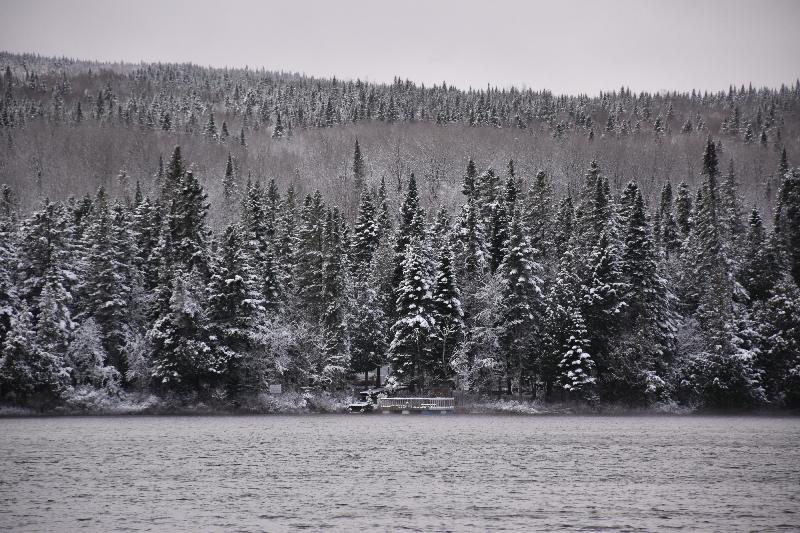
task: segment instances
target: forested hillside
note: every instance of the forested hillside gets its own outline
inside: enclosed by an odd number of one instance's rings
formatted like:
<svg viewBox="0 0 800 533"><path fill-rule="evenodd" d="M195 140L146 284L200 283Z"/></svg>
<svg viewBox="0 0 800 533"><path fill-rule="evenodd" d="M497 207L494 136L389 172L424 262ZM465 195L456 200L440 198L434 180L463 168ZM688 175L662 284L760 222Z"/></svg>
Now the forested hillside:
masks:
<svg viewBox="0 0 800 533"><path fill-rule="evenodd" d="M395 368L390 383L421 391L446 383L467 391L535 394L541 398L647 405L672 402L716 408L799 405L800 393L800 171L789 165L798 148L800 84L778 89L734 88L719 94L633 94L627 88L593 97L491 88L467 92L443 85L426 88L402 81L381 85L258 71L210 69L187 65L104 65L70 60L0 54L3 78L0 219L0 399L8 403L52 405L91 390L117 396L132 391L234 401L264 391L268 383L336 389L386 361Z"/></svg>

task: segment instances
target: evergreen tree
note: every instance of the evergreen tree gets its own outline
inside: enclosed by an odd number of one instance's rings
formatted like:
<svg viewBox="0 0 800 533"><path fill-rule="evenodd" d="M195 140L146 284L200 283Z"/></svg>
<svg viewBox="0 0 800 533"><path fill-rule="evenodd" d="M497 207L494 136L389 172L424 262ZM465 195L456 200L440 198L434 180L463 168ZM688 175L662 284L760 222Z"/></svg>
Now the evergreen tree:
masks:
<svg viewBox="0 0 800 533"><path fill-rule="evenodd" d="M162 183L161 196L162 204L168 207L178 192L181 186L181 182L186 172L186 167L183 161L180 146L176 146L168 164L166 170L163 174L163 179L158 180ZM159 169L163 164L159 158Z"/></svg>
<svg viewBox="0 0 800 533"><path fill-rule="evenodd" d="M209 206L206 202L207 196L199 182L192 172L186 172L180 182L180 188L172 202L171 210L167 218L169 238L172 248L171 253L176 266L187 271L194 269L204 275L208 274L208 253L207 249L209 234L205 221Z"/></svg>
<svg viewBox="0 0 800 533"><path fill-rule="evenodd" d="M223 198L226 209L232 207L236 191L236 185L233 162L229 152L227 159L224 176L222 185L223 185Z"/></svg>
<svg viewBox="0 0 800 533"><path fill-rule="evenodd" d="M709 139L704 153L703 168L705 178L702 188L702 194L697 206L696 233L696 271L693 275L699 291L699 305L696 315L704 331L709 351L727 352L731 350L729 331L733 310L733 288L730 284L731 277L720 230L720 201L717 180L719 175L715 144Z"/></svg>
<svg viewBox="0 0 800 533"><path fill-rule="evenodd" d="M776 209L775 224L776 233L791 274L796 284L800 285L800 170L794 169L785 173L779 194L778 205Z"/></svg>
<svg viewBox="0 0 800 533"><path fill-rule="evenodd" d="M552 203L552 189L545 172L541 171L537 173L533 184L528 192L526 204L524 208L524 222L531 239L532 244L536 249L540 259L551 259L553 254L554 236L552 225L554 214L554 207Z"/></svg>
<svg viewBox="0 0 800 533"><path fill-rule="evenodd" d="M300 219L300 227L298 233L298 245L296 259L294 266L294 277L299 299L299 305L313 321L320 319L324 310L322 275L324 263L323 247L324 239L324 213L325 209L321 194L317 191L313 197L306 197Z"/></svg>
<svg viewBox="0 0 800 533"><path fill-rule="evenodd" d="M321 370L320 379L325 384L338 386L342 384L350 364L350 342L348 326L348 312L346 299L347 289L347 266L342 231L342 223L337 207L327 213L324 231L324 260L322 273L323 301L326 307L322 317L324 336L324 365Z"/></svg>
<svg viewBox="0 0 800 533"><path fill-rule="evenodd" d="M196 276L184 274L181 270L175 270L167 309L154 323L148 334L148 338L152 345L152 375L155 386L163 390L171 390L183 393L205 391L210 384L215 384L225 368L217 359L210 342L201 286Z"/></svg>
<svg viewBox="0 0 800 533"><path fill-rule="evenodd" d="M284 137L285 133L284 127L282 123L281 116L280 112L277 112L276 121L275 125L272 132L272 139L280 139Z"/></svg>
<svg viewBox="0 0 800 533"><path fill-rule="evenodd" d="M468 197L475 197L476 193L476 186L477 170L474 162L471 157L468 162L466 171L463 178L462 193Z"/></svg>
<svg viewBox="0 0 800 533"><path fill-rule="evenodd" d="M379 241L387 239L392 229L391 217L389 213L389 207L386 186L384 177L382 177L380 186L378 190L377 201L377 222L379 237Z"/></svg>
<svg viewBox="0 0 800 533"><path fill-rule="evenodd" d="M398 289L404 277L403 266L405 262L406 254L406 249L413 238L422 238L424 229L422 224L423 216L423 212L419 202L416 180L413 173L409 176L408 189L402 205L400 209L400 214L399 225L395 235L395 266L393 278L393 287Z"/></svg>
<svg viewBox="0 0 800 533"><path fill-rule="evenodd" d="M372 193L364 189L361 194L361 200L358 211L358 216L354 231L352 248L351 253L353 270L357 273L360 269L364 269L371 262L372 256L379 243L380 233L375 210Z"/></svg>
<svg viewBox="0 0 800 533"><path fill-rule="evenodd" d="M767 299L770 295L781 274L780 264L773 243L767 236L759 211L754 206L748 219L748 230L744 242L744 247L737 278L739 282L745 289L752 300L760 301Z"/></svg>
<svg viewBox="0 0 800 533"><path fill-rule="evenodd" d="M115 366L107 366L107 354L102 343L102 334L94 319L88 318L76 329L66 352L66 363L71 369L72 385L79 387L89 387L97 389L104 389L110 392L117 392L121 377Z"/></svg>
<svg viewBox="0 0 800 533"><path fill-rule="evenodd" d="M761 374L760 382L764 385L769 399L775 403L795 407L800 405L800 291L789 279L779 283L774 292L767 300L757 305L755 310L756 324L758 324L761 344L756 361L757 367Z"/></svg>
<svg viewBox="0 0 800 533"><path fill-rule="evenodd" d="M681 182L678 188L678 192L676 200L676 221L682 235L685 239L691 230L693 222L693 210L692 201L688 186L685 182Z"/></svg>
<svg viewBox="0 0 800 533"><path fill-rule="evenodd" d="M416 391L425 387L425 371L429 369L434 358L432 350L436 336L431 289L426 266L426 259L423 255L423 246L415 235L406 247L403 265L403 279L397 291L396 310L397 318L391 329L393 338L389 350L392 364L396 374L400 376L401 381Z"/></svg>
<svg viewBox="0 0 800 533"><path fill-rule="evenodd" d="M203 130L203 135L207 136L210 139L215 140L218 138L218 134L216 126L214 119L213 113L210 113L207 121L205 126Z"/></svg>
<svg viewBox="0 0 800 533"><path fill-rule="evenodd" d="M559 363L561 385L565 390L582 398L589 400L593 399L593 390L596 380L594 376L594 362L590 353L586 329L581 313L578 308L571 308L568 313L569 319L568 339L563 346L562 358Z"/></svg>
<svg viewBox="0 0 800 533"><path fill-rule="evenodd" d="M355 191L362 191L364 188L366 177L366 166L357 138L355 142L352 173L353 171L353 180Z"/></svg>
<svg viewBox="0 0 800 533"><path fill-rule="evenodd" d="M0 357L0 396L6 401L23 405L37 404L44 407L57 401L64 389L63 369L58 359L39 349L36 342L31 312L23 308L17 315L8 334L2 357Z"/></svg>
<svg viewBox="0 0 800 533"><path fill-rule="evenodd" d="M360 276L355 277L351 286L350 307L350 325L351 359L350 363L352 370L358 373L364 373L364 378L366 383L368 372L377 368L383 363L383 358L388 346L387 333L390 325L387 321L385 309L386 305L383 300L385 292L381 290L381 249L378 249L369 264L365 266ZM382 385L378 371L376 386Z"/></svg>
<svg viewBox="0 0 800 533"><path fill-rule="evenodd" d="M253 327L258 301L248 288L247 280L250 276L244 256L243 240L239 229L232 225L227 227L221 241L208 287L207 305L205 313L208 320L208 328L213 365L215 371L226 376L228 391L235 395L245 389L258 389L250 381L246 371L246 359L252 346Z"/></svg>
<svg viewBox="0 0 800 533"><path fill-rule="evenodd" d="M541 348L538 344L542 334L540 327L543 310L543 297L541 289L541 267L534 259L534 251L524 230L520 216L514 216L504 256L499 271L504 283L501 340L505 354L505 374L507 391L511 393L513 387L520 388L525 377L531 366L531 354Z"/></svg>
<svg viewBox="0 0 800 533"><path fill-rule="evenodd" d="M20 306L19 296L13 268L17 262L16 229L16 214L13 197L8 187L4 184L0 191L0 354L4 353L4 346Z"/></svg>
<svg viewBox="0 0 800 533"><path fill-rule="evenodd" d="M461 303L461 293L457 285L453 263L453 255L449 236L445 236L437 249L438 253L434 274L435 278L432 296L432 314L435 330L434 338L439 342L433 347L432 374L434 379L444 381L451 376L450 360L464 328L463 319L464 315Z"/></svg>
<svg viewBox="0 0 800 533"><path fill-rule="evenodd" d="M721 186L721 203L724 215L724 223L730 238L734 244L737 244L745 233L745 227L743 221L742 208L738 193L738 186L732 159L729 164L729 169L725 177Z"/></svg>

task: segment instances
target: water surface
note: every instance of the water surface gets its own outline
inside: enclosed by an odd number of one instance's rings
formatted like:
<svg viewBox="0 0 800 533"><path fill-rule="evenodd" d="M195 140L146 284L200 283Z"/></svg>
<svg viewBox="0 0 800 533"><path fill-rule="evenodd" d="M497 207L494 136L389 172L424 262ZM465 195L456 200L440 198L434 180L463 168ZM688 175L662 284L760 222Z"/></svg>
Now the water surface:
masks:
<svg viewBox="0 0 800 533"><path fill-rule="evenodd" d="M673 417L533 417L481 416L320 415L314 416L195 417L115 417L0 419L0 531L130 531L437 530L462 531L485 530L741 531L800 530L800 419L783 418Z"/></svg>

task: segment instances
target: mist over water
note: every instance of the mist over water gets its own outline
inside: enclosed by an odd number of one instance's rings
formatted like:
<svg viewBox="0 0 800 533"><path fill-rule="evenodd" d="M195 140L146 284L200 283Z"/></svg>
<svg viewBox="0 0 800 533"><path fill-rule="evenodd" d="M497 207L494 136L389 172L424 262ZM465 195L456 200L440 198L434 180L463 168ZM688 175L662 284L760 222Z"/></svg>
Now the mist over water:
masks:
<svg viewBox="0 0 800 533"><path fill-rule="evenodd" d="M651 531L678 530L694 531L797 530L800 526L800 477L800 420L787 418L642 417L332 416L41 418L0 420L0 529L19 531L183 531L380 530L395 529L437 531L505 530L528 531L579 530Z"/></svg>

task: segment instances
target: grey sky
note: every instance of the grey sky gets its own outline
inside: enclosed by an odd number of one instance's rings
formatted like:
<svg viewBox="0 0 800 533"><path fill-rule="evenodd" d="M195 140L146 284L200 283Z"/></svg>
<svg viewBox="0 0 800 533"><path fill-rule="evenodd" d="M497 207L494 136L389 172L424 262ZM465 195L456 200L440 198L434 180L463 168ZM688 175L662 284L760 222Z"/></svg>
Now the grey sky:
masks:
<svg viewBox="0 0 800 533"><path fill-rule="evenodd" d="M303 72L310 75L390 81L394 75L429 84L444 81L464 88L491 85L548 88L558 93L592 93L625 85L637 90L727 89L729 83L776 86L800 78L800 1L795 0L541 1L328 0L226 1L0 0L3 14L0 49L103 60L188 61L204 65L262 67Z"/></svg>

